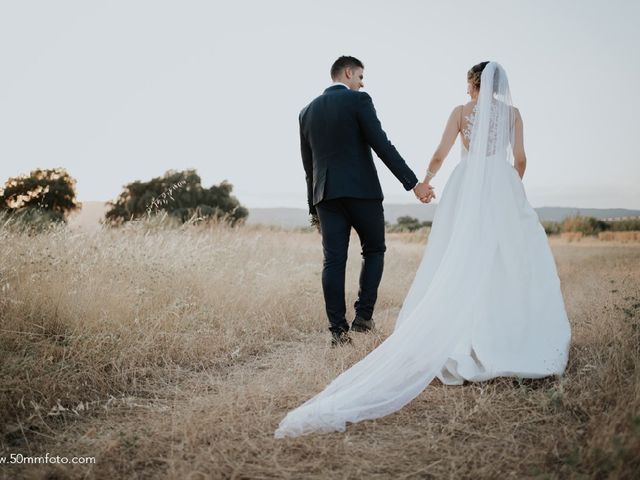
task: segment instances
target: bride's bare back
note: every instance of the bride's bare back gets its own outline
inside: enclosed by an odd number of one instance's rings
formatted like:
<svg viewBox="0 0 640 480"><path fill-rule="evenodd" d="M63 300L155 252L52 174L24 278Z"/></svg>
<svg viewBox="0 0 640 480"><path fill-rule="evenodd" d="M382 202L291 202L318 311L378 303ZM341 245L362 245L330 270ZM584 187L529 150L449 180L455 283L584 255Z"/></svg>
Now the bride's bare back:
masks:
<svg viewBox="0 0 640 480"><path fill-rule="evenodd" d="M460 136L463 147L468 150L469 146L471 129L476 101L473 100L464 105L460 105L454 108L448 120L439 145L434 153L428 168L429 171L436 173L439 169L455 142L458 135ZM524 149L523 134L523 122L519 110L514 107L515 118L514 127L515 128L513 145L514 165L520 177L523 177L526 167L526 157Z"/></svg>

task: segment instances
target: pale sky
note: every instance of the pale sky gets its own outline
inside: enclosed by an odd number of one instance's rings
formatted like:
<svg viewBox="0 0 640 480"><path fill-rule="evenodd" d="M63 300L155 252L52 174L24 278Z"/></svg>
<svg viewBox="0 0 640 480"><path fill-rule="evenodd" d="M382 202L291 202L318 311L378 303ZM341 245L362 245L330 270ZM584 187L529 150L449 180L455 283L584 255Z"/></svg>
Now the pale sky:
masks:
<svg viewBox="0 0 640 480"><path fill-rule="evenodd" d="M372 96L385 132L421 179L452 108L466 101L466 70L482 60L497 60L508 71L513 101L523 114L528 165L524 185L532 206L555 206L640 208L640 160L635 144L640 135L640 1L429 1L387 0L312 1L308 0L232 1L56 1L0 0L0 181L39 168L65 167L76 180L79 201L115 199L125 183L159 176L169 169L196 168L206 188L227 178L241 202L248 207L306 207L304 174L299 153L297 112L330 84L329 68L338 55L354 55L365 63L365 90ZM375 160L387 201L406 204L415 201L379 160ZM460 156L457 143L433 183L440 192Z"/></svg>

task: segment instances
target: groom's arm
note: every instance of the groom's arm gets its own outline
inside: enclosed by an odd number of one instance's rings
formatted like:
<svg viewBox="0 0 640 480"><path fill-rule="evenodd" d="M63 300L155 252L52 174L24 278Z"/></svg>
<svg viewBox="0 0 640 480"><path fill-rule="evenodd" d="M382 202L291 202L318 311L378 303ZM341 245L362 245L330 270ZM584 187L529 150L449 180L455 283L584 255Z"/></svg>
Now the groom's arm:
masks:
<svg viewBox="0 0 640 480"><path fill-rule="evenodd" d="M312 153L310 145L304 135L302 128L302 123L300 117L300 143L302 160L305 173L307 188L307 198L310 215L316 215L316 210L313 204L313 170Z"/></svg>
<svg viewBox="0 0 640 480"><path fill-rule="evenodd" d="M367 93L360 92L358 102L357 119L367 142L379 157L402 184L406 191L414 188L418 182L417 177L406 163L392 143L388 139L386 134L383 130L371 98Z"/></svg>

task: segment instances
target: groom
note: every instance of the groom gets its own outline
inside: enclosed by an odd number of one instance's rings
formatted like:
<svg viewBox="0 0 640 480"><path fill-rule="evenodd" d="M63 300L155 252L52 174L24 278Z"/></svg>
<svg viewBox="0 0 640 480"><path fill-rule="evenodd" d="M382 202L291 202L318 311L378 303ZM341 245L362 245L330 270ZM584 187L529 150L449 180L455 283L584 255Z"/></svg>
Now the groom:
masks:
<svg viewBox="0 0 640 480"><path fill-rule="evenodd" d="M335 61L331 68L333 84L301 111L299 118L302 161L306 175L309 212L320 227L324 256L322 283L326 310L329 320L333 346L352 342L348 332L350 327L346 320L345 291L345 271L351 228L355 229L360 239L363 260L360 276L358 298L355 304L355 318L351 326L352 331L367 332L375 326L372 317L383 269L385 247L385 228L382 202L383 195L371 152L371 148L408 191L412 189L418 199L426 203L431 200L433 193L431 186L420 182L388 139L380 124L371 97L366 93L358 91L363 87L364 64L354 57L342 56Z"/></svg>

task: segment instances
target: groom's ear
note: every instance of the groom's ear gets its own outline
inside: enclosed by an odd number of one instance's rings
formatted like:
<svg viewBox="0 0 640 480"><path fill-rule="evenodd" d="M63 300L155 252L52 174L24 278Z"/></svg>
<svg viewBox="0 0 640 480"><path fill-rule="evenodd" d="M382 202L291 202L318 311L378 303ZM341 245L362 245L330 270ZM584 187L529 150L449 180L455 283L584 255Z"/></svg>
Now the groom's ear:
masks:
<svg viewBox="0 0 640 480"><path fill-rule="evenodd" d="M347 67L344 69L345 75L347 78L347 79L351 79L351 78L353 75L353 70L349 67Z"/></svg>

